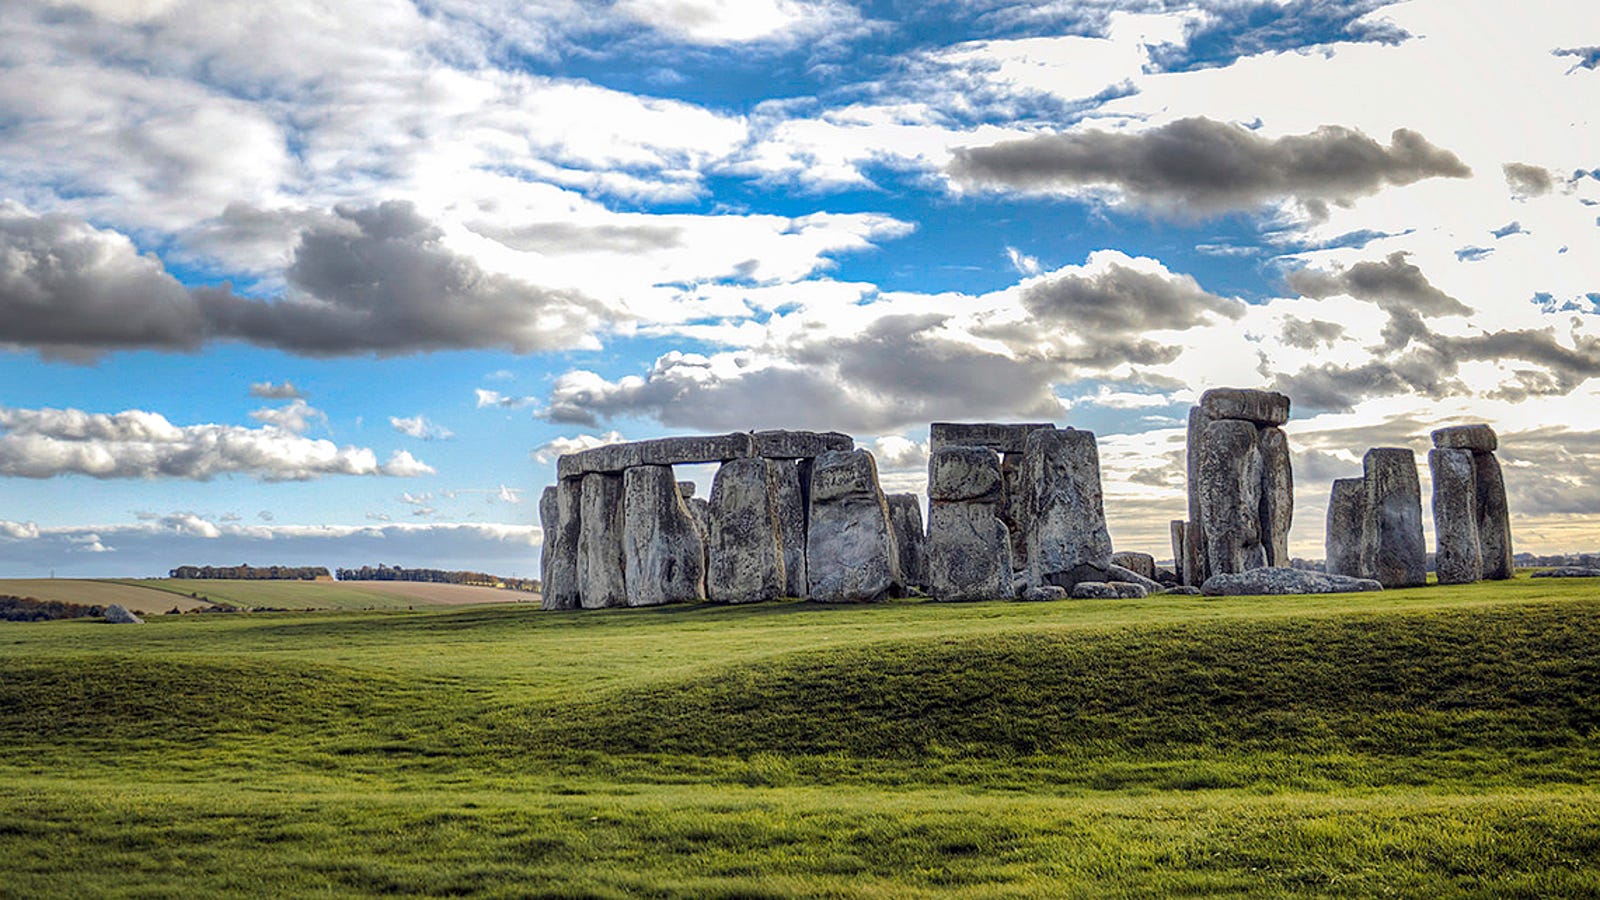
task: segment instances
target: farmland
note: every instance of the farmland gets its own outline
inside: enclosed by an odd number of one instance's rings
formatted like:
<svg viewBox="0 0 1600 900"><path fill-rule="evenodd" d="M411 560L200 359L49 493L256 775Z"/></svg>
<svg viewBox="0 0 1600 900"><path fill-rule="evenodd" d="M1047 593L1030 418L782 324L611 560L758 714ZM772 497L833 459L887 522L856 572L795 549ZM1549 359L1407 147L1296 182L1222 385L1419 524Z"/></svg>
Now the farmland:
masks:
<svg viewBox="0 0 1600 900"><path fill-rule="evenodd" d="M0 594L101 606L117 603L140 614L157 614L176 608L183 612L216 603L247 608L264 607L279 609L401 609L416 606L452 606L494 603L538 603L538 594L464 585L393 581L321 582L256 580L110 579L0 579Z"/></svg>
<svg viewBox="0 0 1600 900"><path fill-rule="evenodd" d="M1600 591L1592 581L1506 583L1310 598L1153 598L1116 602L949 604L902 602L855 608L793 603L554 613L510 606L157 618L141 627L69 622L0 626L0 881L24 895L208 893L625 896L1016 896L1175 893L1540 896L1600 891Z"/></svg>

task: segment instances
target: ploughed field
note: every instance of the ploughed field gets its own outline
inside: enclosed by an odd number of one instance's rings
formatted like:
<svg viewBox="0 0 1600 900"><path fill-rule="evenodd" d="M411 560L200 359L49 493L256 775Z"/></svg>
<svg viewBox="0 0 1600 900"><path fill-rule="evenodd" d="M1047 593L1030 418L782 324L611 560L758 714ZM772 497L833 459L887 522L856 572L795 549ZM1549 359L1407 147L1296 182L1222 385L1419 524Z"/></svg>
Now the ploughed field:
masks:
<svg viewBox="0 0 1600 900"><path fill-rule="evenodd" d="M0 625L0 894L69 896L207 894L735 897L1076 896L1174 894L1551 896L1600 893L1600 583L1520 578L1512 582L1319 597L833 606L802 603L550 613L519 605L419 610L154 617L143 627L79 621Z"/></svg>
<svg viewBox="0 0 1600 900"><path fill-rule="evenodd" d="M453 606L508 602L538 604L538 594L477 586L394 581L324 581L193 579L0 579L0 594L99 606L117 603L141 615L165 613L175 607L183 612L216 604L246 608L305 609L403 609L416 606Z"/></svg>

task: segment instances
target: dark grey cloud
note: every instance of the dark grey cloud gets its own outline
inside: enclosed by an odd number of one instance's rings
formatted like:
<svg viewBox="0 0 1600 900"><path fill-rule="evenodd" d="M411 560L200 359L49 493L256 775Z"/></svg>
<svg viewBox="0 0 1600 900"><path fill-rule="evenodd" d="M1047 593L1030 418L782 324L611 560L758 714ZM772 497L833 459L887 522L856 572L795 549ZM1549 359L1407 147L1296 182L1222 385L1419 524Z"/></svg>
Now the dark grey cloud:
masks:
<svg viewBox="0 0 1600 900"><path fill-rule="evenodd" d="M1428 315L1470 315L1473 310L1430 283L1419 268L1407 261L1408 253L1397 251L1381 261L1362 261L1342 270L1330 271L1302 269L1286 274L1287 285L1304 297L1321 298L1344 294L1373 303L1386 311L1409 310Z"/></svg>
<svg viewBox="0 0 1600 900"><path fill-rule="evenodd" d="M269 381L252 383L249 388L249 396L265 399L281 399L286 400L305 399L306 395L290 381L286 380L279 385Z"/></svg>
<svg viewBox="0 0 1600 900"><path fill-rule="evenodd" d="M1324 345L1331 345L1345 333L1345 326L1321 320L1304 320L1288 315L1283 322L1282 339L1286 344L1297 348L1311 350Z"/></svg>
<svg viewBox="0 0 1600 900"><path fill-rule="evenodd" d="M1071 274L1035 282L1022 291L1022 304L1040 322L1047 325L1067 324L1098 339L1142 334L1154 330L1184 330L1210 322L1215 315L1236 319L1243 315L1244 303L1205 292L1192 277L1141 271L1115 263L1093 274Z"/></svg>
<svg viewBox="0 0 1600 900"><path fill-rule="evenodd" d="M1506 163L1502 167L1506 182L1514 194L1531 197L1545 195L1555 187L1555 177L1553 172L1543 167L1517 163Z"/></svg>
<svg viewBox="0 0 1600 900"><path fill-rule="evenodd" d="M1280 199L1295 199L1312 211L1376 192L1386 186L1408 184L1428 177L1468 177L1472 172L1453 152L1434 146L1414 130L1397 129L1386 147L1358 131L1328 124L1308 134L1268 139L1242 126L1201 118L1186 118L1140 133L1092 131L1042 136L958 150L950 171L955 179L976 185L1032 191L1066 191L1089 188L1115 188L1143 207L1184 217L1256 209Z"/></svg>
<svg viewBox="0 0 1600 900"><path fill-rule="evenodd" d="M550 290L481 269L475 262L444 247L441 231L407 202L389 202L367 207L337 207L332 216L301 232L285 275L289 290L272 299L242 296L227 286L186 288L153 256L142 254L123 236L62 215L33 215L15 204L0 205L0 342L35 349L48 356L86 360L113 349L195 350L210 341L236 340L310 356L395 355L451 349L502 348L521 353L568 348L580 343L601 324L603 310L596 302L572 292Z"/></svg>

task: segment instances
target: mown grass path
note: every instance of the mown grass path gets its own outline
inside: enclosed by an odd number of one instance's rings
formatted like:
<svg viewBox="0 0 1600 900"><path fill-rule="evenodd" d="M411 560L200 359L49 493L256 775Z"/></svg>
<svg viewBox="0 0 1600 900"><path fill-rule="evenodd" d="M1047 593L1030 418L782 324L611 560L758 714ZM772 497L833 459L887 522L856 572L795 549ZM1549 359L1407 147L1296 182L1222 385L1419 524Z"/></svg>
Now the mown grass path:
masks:
<svg viewBox="0 0 1600 900"><path fill-rule="evenodd" d="M1600 587L1519 579L1510 583L1319 598L1158 598L1129 602L822 607L801 603L550 614L519 608L158 618L140 629L79 622L0 626L0 896L205 893L616 896L1053 896L1170 893L1540 896L1600 893Z"/></svg>

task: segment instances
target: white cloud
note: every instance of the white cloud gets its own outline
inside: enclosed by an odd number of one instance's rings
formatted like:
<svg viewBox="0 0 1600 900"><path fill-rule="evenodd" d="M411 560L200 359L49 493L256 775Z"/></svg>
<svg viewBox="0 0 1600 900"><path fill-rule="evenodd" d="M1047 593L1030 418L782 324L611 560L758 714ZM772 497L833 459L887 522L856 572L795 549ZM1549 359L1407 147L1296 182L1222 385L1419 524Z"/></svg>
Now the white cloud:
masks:
<svg viewBox="0 0 1600 900"><path fill-rule="evenodd" d="M854 8L836 0L621 0L614 6L617 11L651 27L691 43L717 45L762 41L796 42L813 35L833 33L859 27L862 21Z"/></svg>
<svg viewBox="0 0 1600 900"><path fill-rule="evenodd" d="M305 400L298 398L281 407L258 409L250 413L251 418L266 424L297 434L303 434L313 422L319 421L326 427L328 419L323 411L310 406Z"/></svg>
<svg viewBox="0 0 1600 900"><path fill-rule="evenodd" d="M618 432L613 430L601 435L582 434L578 435L557 437L541 445L531 453L532 458L541 463L549 464L554 463L559 456L607 445L626 442L626 438Z"/></svg>
<svg viewBox="0 0 1600 900"><path fill-rule="evenodd" d="M334 474L407 477L433 473L433 469L401 450L380 465L373 450L309 439L274 424L259 429L219 424L176 426L157 413L132 409L114 414L89 413L74 409L24 409L0 407L0 475L43 479L72 473L101 479L172 478L204 481L223 474L247 474L264 481L308 480Z"/></svg>
<svg viewBox="0 0 1600 900"><path fill-rule="evenodd" d="M5 520L0 520L0 536L12 540L26 540L37 539L41 533L38 527L34 522L16 522Z"/></svg>
<svg viewBox="0 0 1600 900"><path fill-rule="evenodd" d="M527 406L537 402L537 398L529 396L509 396L494 389L474 389L476 408L494 407L509 408L518 408Z"/></svg>
<svg viewBox="0 0 1600 900"><path fill-rule="evenodd" d="M454 433L448 429L427 420L425 416L419 415L414 417L389 417L389 422L395 431L422 440L446 440L454 437Z"/></svg>

